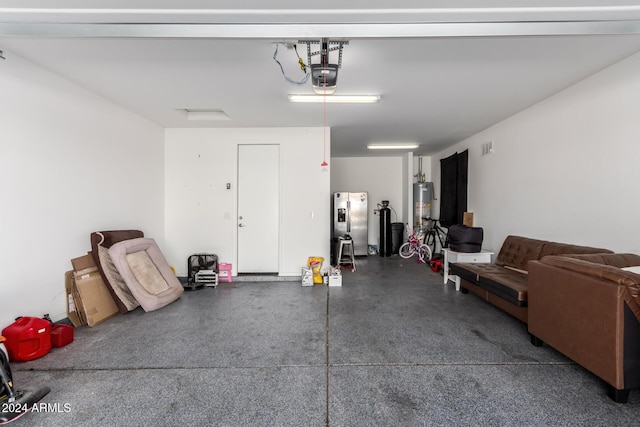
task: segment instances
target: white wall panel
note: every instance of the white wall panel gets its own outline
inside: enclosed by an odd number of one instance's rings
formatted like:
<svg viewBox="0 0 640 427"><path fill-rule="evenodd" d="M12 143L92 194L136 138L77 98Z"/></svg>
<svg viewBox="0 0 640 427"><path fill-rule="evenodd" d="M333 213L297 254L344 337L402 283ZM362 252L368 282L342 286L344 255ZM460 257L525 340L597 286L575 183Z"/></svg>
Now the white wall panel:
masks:
<svg viewBox="0 0 640 427"><path fill-rule="evenodd" d="M440 175L439 160L455 152L469 148L469 210L474 212L476 225L484 227L486 248L499 249L505 237L510 234L607 248L619 252L640 252L640 223L637 219L640 208L640 200L638 196L640 143L640 54L636 54L480 133L432 157L433 177L439 189ZM482 143L493 142L493 154L481 155Z"/></svg>
<svg viewBox="0 0 640 427"><path fill-rule="evenodd" d="M347 192L357 192L364 191L368 192L369 201L368 206L368 242L372 245L379 245L379 215L373 213L382 200L388 200L392 209L391 222L403 222L404 214L403 202L407 202L404 193L406 186L402 156L395 157L349 157L332 159L331 184L331 193L340 191Z"/></svg>
<svg viewBox="0 0 640 427"><path fill-rule="evenodd" d="M176 267L178 275L186 275L186 263L189 255L200 252L217 254L221 261L232 262L236 273L237 203L237 144L279 144L280 148L281 213L280 236L280 276L300 275L301 267L306 266L307 256L324 256L328 267L330 241L329 228L330 206L329 186L330 172L320 166L323 159L323 128L265 128L225 129L201 128L197 129L167 129L165 162L166 178L165 196L167 256ZM232 188L227 190L227 182Z"/></svg>
<svg viewBox="0 0 640 427"><path fill-rule="evenodd" d="M163 134L161 128L50 72L11 53L0 65L0 86L2 90L0 101L0 191L2 202L0 213L0 302L0 328L9 324L19 315L41 316L47 312L56 320L66 316L64 272L71 269L70 259L86 254L90 249L90 233L99 229L140 228L162 246L164 217L163 200Z"/></svg>

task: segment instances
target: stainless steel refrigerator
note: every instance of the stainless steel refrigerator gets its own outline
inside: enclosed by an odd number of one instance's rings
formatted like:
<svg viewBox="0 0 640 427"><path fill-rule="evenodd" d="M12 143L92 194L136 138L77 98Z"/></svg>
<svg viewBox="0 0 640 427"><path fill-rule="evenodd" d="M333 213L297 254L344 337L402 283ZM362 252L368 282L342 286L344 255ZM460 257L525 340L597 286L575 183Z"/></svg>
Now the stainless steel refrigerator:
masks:
<svg viewBox="0 0 640 427"><path fill-rule="evenodd" d="M354 252L355 256L363 256L368 255L368 206L367 208L368 197L367 192L337 192L333 194L332 237L335 239L348 233L353 240Z"/></svg>

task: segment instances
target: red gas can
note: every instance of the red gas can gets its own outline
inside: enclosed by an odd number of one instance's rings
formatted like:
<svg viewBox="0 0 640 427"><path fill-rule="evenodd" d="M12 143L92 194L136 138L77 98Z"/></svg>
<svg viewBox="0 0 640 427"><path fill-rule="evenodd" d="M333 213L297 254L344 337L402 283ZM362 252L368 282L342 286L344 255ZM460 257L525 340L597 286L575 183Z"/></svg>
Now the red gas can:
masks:
<svg viewBox="0 0 640 427"><path fill-rule="evenodd" d="M52 327L51 334L51 343L54 348L62 347L72 342L74 337L74 329L72 326L64 324L57 324Z"/></svg>
<svg viewBox="0 0 640 427"><path fill-rule="evenodd" d="M17 319L14 323L2 330L2 334L6 339L5 345L9 354L9 359L13 362L20 362L32 360L46 355L51 349L51 323L46 320L34 317L22 317Z"/></svg>

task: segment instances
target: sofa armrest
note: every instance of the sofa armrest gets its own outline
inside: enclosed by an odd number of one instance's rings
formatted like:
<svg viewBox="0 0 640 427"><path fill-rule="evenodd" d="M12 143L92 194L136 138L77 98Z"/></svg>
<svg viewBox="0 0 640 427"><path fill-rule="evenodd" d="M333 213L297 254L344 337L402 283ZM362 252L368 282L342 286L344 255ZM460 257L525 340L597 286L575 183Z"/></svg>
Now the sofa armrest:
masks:
<svg viewBox="0 0 640 427"><path fill-rule="evenodd" d="M640 320L640 274L622 270L623 267L636 266L640 265L640 256L633 254L597 254L591 255L549 256L545 257L540 261L544 264L551 265L566 270L575 272L615 284L624 286L623 297L638 320Z"/></svg>
<svg viewBox="0 0 640 427"><path fill-rule="evenodd" d="M528 289L529 309L528 327L530 333L603 379L617 389L624 389L623 361L624 357L624 326L625 286L599 277L547 262L534 261L529 263Z"/></svg>
<svg viewBox="0 0 640 427"><path fill-rule="evenodd" d="M640 260L631 263L626 256L634 254L611 254L610 256L602 255L591 255L587 256L583 255L557 256L547 256L541 259L542 263L577 272L611 282L637 288L640 283L640 275L620 269L624 267L640 265Z"/></svg>

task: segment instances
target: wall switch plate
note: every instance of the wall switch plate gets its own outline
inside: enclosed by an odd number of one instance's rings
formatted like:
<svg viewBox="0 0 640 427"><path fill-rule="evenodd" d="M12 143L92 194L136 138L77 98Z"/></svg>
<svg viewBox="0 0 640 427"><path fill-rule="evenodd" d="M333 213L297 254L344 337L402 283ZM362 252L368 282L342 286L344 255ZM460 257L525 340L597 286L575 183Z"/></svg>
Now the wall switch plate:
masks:
<svg viewBox="0 0 640 427"><path fill-rule="evenodd" d="M487 143L482 144L482 155L485 155L493 153L493 143L492 141Z"/></svg>

